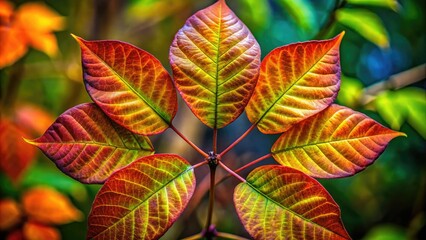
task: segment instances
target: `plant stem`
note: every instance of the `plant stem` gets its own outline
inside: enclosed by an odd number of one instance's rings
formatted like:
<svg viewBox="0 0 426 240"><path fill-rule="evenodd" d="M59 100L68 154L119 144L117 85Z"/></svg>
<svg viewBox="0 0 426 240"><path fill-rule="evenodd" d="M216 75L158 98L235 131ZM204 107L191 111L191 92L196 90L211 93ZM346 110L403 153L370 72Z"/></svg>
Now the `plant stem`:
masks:
<svg viewBox="0 0 426 240"><path fill-rule="evenodd" d="M210 184L209 201L208 212L207 221L205 227L206 234L209 230L211 225L213 211L215 194L215 176L216 172L217 164L213 164L209 163L210 171ZM204 236L207 238L209 238L209 236Z"/></svg>
<svg viewBox="0 0 426 240"><path fill-rule="evenodd" d="M213 130L213 152L216 153L217 153L217 142L218 130L219 129L215 128Z"/></svg>
<svg viewBox="0 0 426 240"><path fill-rule="evenodd" d="M191 141L188 139L177 129L175 127L173 124L170 124L170 128L177 134L186 142L192 147L199 153L204 157L207 158L208 156L208 154L206 153L197 146Z"/></svg>
<svg viewBox="0 0 426 240"><path fill-rule="evenodd" d="M218 232L217 235L217 237L228 238L226 239L241 240L248 240L247 238L241 237L233 234L221 232Z"/></svg>
<svg viewBox="0 0 426 240"><path fill-rule="evenodd" d="M272 157L272 154L270 153L265 155L261 157L260 157L257 159L241 167L234 171L236 173L237 173L251 166L268 158Z"/></svg>
<svg viewBox="0 0 426 240"><path fill-rule="evenodd" d="M220 158L221 158L234 147L246 137L256 126L254 123L250 128L245 131L247 132L245 132L236 140L229 146L217 156Z"/></svg>
<svg viewBox="0 0 426 240"><path fill-rule="evenodd" d="M236 173L240 172L245 169L251 166L268 158L271 157L271 153L268 154L263 156L243 166L232 172ZM227 179L232 176L232 173L231 173L226 176L220 179L216 184L217 185L221 183Z"/></svg>
<svg viewBox="0 0 426 240"><path fill-rule="evenodd" d="M194 169L206 164L207 164L207 161L203 161L203 162L198 163L192 166Z"/></svg>
<svg viewBox="0 0 426 240"><path fill-rule="evenodd" d="M203 238L203 234L201 233L197 233L199 234L196 234L192 236L181 239L183 240L194 240L201 239Z"/></svg>
<svg viewBox="0 0 426 240"><path fill-rule="evenodd" d="M225 169L225 170L238 179L243 182L246 182L246 180L240 176L235 172L229 168L224 164L221 162L219 162L219 165Z"/></svg>

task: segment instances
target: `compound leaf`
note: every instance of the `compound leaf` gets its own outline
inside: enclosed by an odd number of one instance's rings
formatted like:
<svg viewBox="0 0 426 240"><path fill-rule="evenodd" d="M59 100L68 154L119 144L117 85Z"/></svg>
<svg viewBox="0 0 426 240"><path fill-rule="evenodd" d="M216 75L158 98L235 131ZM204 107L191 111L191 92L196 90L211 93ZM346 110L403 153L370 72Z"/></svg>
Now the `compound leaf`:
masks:
<svg viewBox="0 0 426 240"><path fill-rule="evenodd" d="M136 135L112 121L104 114L96 104L92 103L82 104L70 109L62 114L47 130L40 138L28 142L37 146L66 174L83 183L103 183L114 171L127 165L140 157L152 154L154 151L150 141L146 136Z"/></svg>
<svg viewBox="0 0 426 240"><path fill-rule="evenodd" d="M234 201L237 212L243 224L252 237L256 239L350 239L340 219L340 209L326 190L314 179L294 169L288 167L275 165L270 165L257 168L250 173L244 183L240 183L235 189L234 196Z"/></svg>
<svg viewBox="0 0 426 240"><path fill-rule="evenodd" d="M115 239L119 236L124 239L157 239L164 234L185 208L193 193L195 188L195 178L192 167L182 158L176 155L167 154L148 156L140 159L113 174L105 183L98 193L93 203L91 212L89 216L89 222L88 239Z"/></svg>
<svg viewBox="0 0 426 240"><path fill-rule="evenodd" d="M394 138L405 134L388 129L363 114L354 111L348 108L337 105L331 105L329 108L295 125L286 132L282 134L272 147L272 155L276 161L283 165L298 169L310 176L321 178L332 178L350 176L364 169L369 165L373 163L385 149L388 143Z"/></svg>
<svg viewBox="0 0 426 240"><path fill-rule="evenodd" d="M177 111L177 97L175 89L168 73L157 59L145 51L129 44L117 41L86 41L81 38L74 36L80 45L82 52L82 60L84 80L87 91L96 104L114 121L135 133L145 135L150 135L160 133L168 128Z"/></svg>
<svg viewBox="0 0 426 240"><path fill-rule="evenodd" d="M211 6L198 12L188 19L183 27L176 35L170 49L170 61L173 71L175 83L183 98L193 112L203 123L212 128L222 128L236 119L243 111L256 84L260 62L260 47L249 30L244 24L229 8L224 1L220 0Z"/></svg>
<svg viewBox="0 0 426 240"><path fill-rule="evenodd" d="M320 41L311 41L287 45L274 50L267 55L262 62L260 72L259 79L253 94L246 108L248 118L253 124L257 124L258 129L262 132L268 134L281 133L288 129L294 124L306 118L315 114L324 109L332 103L336 97L340 84L340 63L339 46L344 33L342 33L333 39Z"/></svg>

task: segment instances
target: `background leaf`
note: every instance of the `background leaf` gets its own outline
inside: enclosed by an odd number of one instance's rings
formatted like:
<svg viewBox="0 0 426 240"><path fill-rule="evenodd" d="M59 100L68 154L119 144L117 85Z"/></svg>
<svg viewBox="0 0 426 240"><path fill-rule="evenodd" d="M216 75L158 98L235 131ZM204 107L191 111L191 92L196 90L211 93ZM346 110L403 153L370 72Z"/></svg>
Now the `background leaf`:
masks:
<svg viewBox="0 0 426 240"><path fill-rule="evenodd" d="M77 180L86 183L102 183L115 171L127 165L140 157L152 154L154 151L150 141L147 137L134 134L110 120L94 103L85 103L77 106L63 113L47 130L44 135L39 138L29 142L40 148L63 172Z"/></svg>
<svg viewBox="0 0 426 240"><path fill-rule="evenodd" d="M212 128L222 128L236 119L243 111L248 101L256 83L260 61L260 48L257 42L249 30L228 7L224 1L220 0L211 6L199 11L187 20L184 26L176 35L170 49L170 61L173 71L174 81L183 98L193 112L203 123Z"/></svg>
<svg viewBox="0 0 426 240"><path fill-rule="evenodd" d="M391 9L395 11L397 11L399 8L400 7L397 0L347 0L348 3L353 4L361 5L372 6L386 7Z"/></svg>
<svg viewBox="0 0 426 240"><path fill-rule="evenodd" d="M268 165L257 168L250 173L247 178L245 183L241 183L235 188L234 197L234 201L237 212L243 224L249 233L256 239L350 239L341 221L339 207L328 193L317 181L294 169L288 167Z"/></svg>
<svg viewBox="0 0 426 240"><path fill-rule="evenodd" d="M73 206L69 199L64 195L57 191L51 188L47 187L37 187L27 191L23 194L22 201L23 207L29 219L36 221L40 223L49 224L64 224L69 223L74 221L78 221L82 220L83 216L81 212Z"/></svg>
<svg viewBox="0 0 426 240"><path fill-rule="evenodd" d="M80 45L82 53L82 60L85 85L89 94L96 104L113 120L131 131L139 134L148 135L160 133L168 128L177 111L177 97L174 86L168 73L157 59L148 53L132 45L123 42L115 41L86 41L78 37L74 37Z"/></svg>
<svg viewBox="0 0 426 240"><path fill-rule="evenodd" d="M4 172L14 183L18 182L21 178L23 174L32 163L34 159L35 155L35 148L27 144L23 139L24 137L28 137L26 133L22 132L16 125L5 119L0 118L0 157L0 171Z"/></svg>
<svg viewBox="0 0 426 240"><path fill-rule="evenodd" d="M339 46L344 33L342 33L333 39L321 41L312 41L287 45L276 49L269 53L263 60L261 66L259 79L253 94L246 108L247 115L251 123L256 124L261 132L269 134L284 132L294 124L320 111L330 105L336 97L340 83L340 63Z"/></svg>
<svg viewBox="0 0 426 240"><path fill-rule="evenodd" d="M9 199L0 199L0 230L2 231L7 230L14 226L21 221L21 219L22 215L21 210L17 202L12 199L7 198Z"/></svg>
<svg viewBox="0 0 426 240"><path fill-rule="evenodd" d="M192 167L182 158L176 155L166 154L156 155L142 158L115 173L108 179L95 198L89 218L89 225L88 238L93 239L113 239L117 236L121 236L127 239L157 239L164 234L185 208L193 193L195 188L195 178Z"/></svg>
<svg viewBox="0 0 426 240"><path fill-rule="evenodd" d="M374 13L367 10L361 9L355 9L341 8L336 11L336 18L338 22L354 30L359 34L371 42L382 48L389 48L389 39L387 31L384 26L380 18Z"/></svg>
<svg viewBox="0 0 426 240"><path fill-rule="evenodd" d="M316 22L315 23L316 19L314 8L313 10L311 3L309 1L301 0L296 1L288 0L276 0L277 4L281 6L291 17L296 23L299 27L306 31L311 31L315 28Z"/></svg>
<svg viewBox="0 0 426 240"><path fill-rule="evenodd" d="M60 240L61 236L59 230L58 230L53 227L45 225L35 222L26 222L23 227L23 233L24 239L29 240L40 240L44 239L55 240Z"/></svg>
<svg viewBox="0 0 426 240"><path fill-rule="evenodd" d="M380 156L390 141L397 136L402 136L406 135L386 128L363 114L354 111L348 108L337 105L331 105L330 107L319 113L295 125L281 136L274 144L271 149L272 155L280 164L298 169L311 177L328 178L343 177L352 175L364 169Z"/></svg>
<svg viewBox="0 0 426 240"><path fill-rule="evenodd" d="M426 118L426 97L426 90L419 88L411 87L395 91L387 91L380 93L374 101L374 105L377 111L384 120L394 129L399 130L404 122L407 121L422 137L426 139L426 125L423 123Z"/></svg>

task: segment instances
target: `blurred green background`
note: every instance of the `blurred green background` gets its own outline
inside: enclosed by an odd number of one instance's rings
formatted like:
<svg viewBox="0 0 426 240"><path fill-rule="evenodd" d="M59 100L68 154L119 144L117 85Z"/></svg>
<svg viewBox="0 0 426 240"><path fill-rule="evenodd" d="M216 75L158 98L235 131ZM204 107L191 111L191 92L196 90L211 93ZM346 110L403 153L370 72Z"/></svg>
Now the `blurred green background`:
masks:
<svg viewBox="0 0 426 240"><path fill-rule="evenodd" d="M260 44L263 56L276 47L299 41L330 38L342 31L346 31L341 47L342 83L337 103L351 107L366 114L387 126L406 133L408 137L394 139L380 158L364 171L350 178L327 180L321 180L341 208L343 222L353 239L426 239L425 217L426 189L426 81L426 45L425 16L426 2L422 0L343 0L227 0L228 4L250 29ZM49 124L66 109L90 100L83 86L80 59L80 50L70 33L89 40L102 39L115 39L131 43L153 54L170 70L168 59L169 46L175 34L189 16L214 2L197 0L50 0L38 1L65 18L64 29L55 32L59 51L54 57L32 48L21 58L0 69L1 99L1 117L19 124L37 123L39 115L23 111L22 106L30 106L43 112ZM18 201L24 191L32 187L42 185L50 186L67 195L78 209L87 216L94 197L100 186L82 185L63 174L38 150L36 156L27 170L23 174L19 183L13 183L5 174L0 173L1 198L10 197ZM197 175L200 190L180 219L163 239L176 239L198 233L205 222L207 196L202 186L208 169L202 169ZM233 233L249 237L237 219L232 202L232 191L237 181L229 180L218 187L215 221L220 231ZM277 136L265 136L255 131L234 150L225 161L235 168L267 153ZM191 139L207 151L211 145L211 132L194 118L181 100L175 125ZM199 162L196 154L178 138L170 132L152 138L157 152L174 152ZM250 125L245 116L241 116L238 120L219 132L219 149L227 146L247 129ZM63 239L85 239L87 221L82 221L58 226ZM12 1L16 10L29 1ZM38 137L42 132L26 132L32 138ZM31 120L20 122L22 114L26 115ZM8 234L3 230L0 234L1 240Z"/></svg>

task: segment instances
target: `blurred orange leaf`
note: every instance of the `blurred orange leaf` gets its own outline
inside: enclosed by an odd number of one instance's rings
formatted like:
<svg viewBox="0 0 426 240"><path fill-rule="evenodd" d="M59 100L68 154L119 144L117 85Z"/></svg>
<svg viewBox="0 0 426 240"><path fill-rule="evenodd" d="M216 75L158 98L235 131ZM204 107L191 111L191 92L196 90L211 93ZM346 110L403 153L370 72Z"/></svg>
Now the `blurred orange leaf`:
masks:
<svg viewBox="0 0 426 240"><path fill-rule="evenodd" d="M0 58L0 68L13 64L27 52L29 46L41 51L52 57L56 55L58 49L55 35L51 32L63 29L64 25L64 18L59 15L43 4L41 3L26 3L22 5L14 12L12 12L12 5L6 1L2 1L0 4L1 9L0 12L0 42L3 42L0 46L0 54L3 58Z"/></svg>
<svg viewBox="0 0 426 240"><path fill-rule="evenodd" d="M58 230L52 227L37 223L32 222L28 222L24 224L23 231L24 238L27 240L57 240L61 239L61 236Z"/></svg>
<svg viewBox="0 0 426 240"><path fill-rule="evenodd" d="M29 137L15 125L7 120L5 119L0 119L0 171L4 172L13 182L18 182L22 174L29 166L32 162L34 158L35 154L35 148L24 141L23 138Z"/></svg>
<svg viewBox="0 0 426 240"><path fill-rule="evenodd" d="M5 230L9 229L15 225L20 221L22 216L21 213L19 206L17 202L11 199L1 199L0 202L0 230Z"/></svg>
<svg viewBox="0 0 426 240"><path fill-rule="evenodd" d="M23 127L29 133L35 133L38 135L42 135L45 131L55 120L53 116L41 107L34 105L28 104L17 107L15 114L15 121L18 125ZM34 121L35 118L38 121Z"/></svg>
<svg viewBox="0 0 426 240"><path fill-rule="evenodd" d="M81 212L73 206L69 199L65 196L59 192L53 189L46 187L38 187L30 190L24 193L22 200L24 210L30 219L47 224L64 224L69 223L73 221L77 221L81 220L83 216Z"/></svg>

